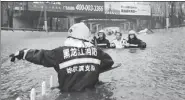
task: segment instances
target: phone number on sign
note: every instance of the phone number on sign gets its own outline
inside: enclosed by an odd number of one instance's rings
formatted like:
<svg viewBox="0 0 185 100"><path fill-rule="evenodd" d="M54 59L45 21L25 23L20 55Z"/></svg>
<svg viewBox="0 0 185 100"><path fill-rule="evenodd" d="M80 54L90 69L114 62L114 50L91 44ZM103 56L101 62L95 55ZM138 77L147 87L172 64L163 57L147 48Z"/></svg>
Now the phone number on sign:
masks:
<svg viewBox="0 0 185 100"><path fill-rule="evenodd" d="M77 4L76 6L76 10L86 11L90 11L103 12L103 6L93 5L87 5L81 4Z"/></svg>

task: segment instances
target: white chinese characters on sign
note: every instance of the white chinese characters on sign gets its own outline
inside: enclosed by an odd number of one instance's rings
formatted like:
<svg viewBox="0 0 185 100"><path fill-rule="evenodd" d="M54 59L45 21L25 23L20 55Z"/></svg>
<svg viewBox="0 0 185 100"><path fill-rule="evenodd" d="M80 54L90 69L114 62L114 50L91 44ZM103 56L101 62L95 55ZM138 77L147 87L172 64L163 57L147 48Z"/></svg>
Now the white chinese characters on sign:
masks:
<svg viewBox="0 0 185 100"><path fill-rule="evenodd" d="M89 72L96 71L96 69L94 65L89 65L91 64L87 65L83 65L70 67L66 68L67 73L69 74L77 72Z"/></svg>
<svg viewBox="0 0 185 100"><path fill-rule="evenodd" d="M69 49L65 49L63 50L64 58L65 59L70 58L70 54Z"/></svg>
<svg viewBox="0 0 185 100"><path fill-rule="evenodd" d="M95 48L77 48L79 49L75 48L68 48L63 50L64 59L69 59L70 57L83 56L97 56L97 49Z"/></svg>

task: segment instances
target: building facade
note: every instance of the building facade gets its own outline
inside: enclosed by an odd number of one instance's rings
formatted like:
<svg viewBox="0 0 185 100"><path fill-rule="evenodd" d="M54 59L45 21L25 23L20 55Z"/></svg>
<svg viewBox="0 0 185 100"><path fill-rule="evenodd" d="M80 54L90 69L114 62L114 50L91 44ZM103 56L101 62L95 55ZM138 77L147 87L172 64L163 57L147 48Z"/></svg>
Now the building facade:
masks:
<svg viewBox="0 0 185 100"><path fill-rule="evenodd" d="M2 9L1 9L3 17L1 18L3 27L22 28L43 29L44 23L47 19L47 25L48 30L53 31L67 31L70 26L75 23L85 20L91 30L97 31L105 27L118 25L122 30L128 30L132 29L139 30L143 28L164 28L166 23L165 17L169 16L170 20L170 24L173 25L178 24L176 20L180 18L183 20L185 14L184 10L185 6L185 2L178 3L180 2L169 2L167 7L169 10L169 14L166 14L166 2L103 2L99 1L93 2L40 2L27 2L2 2ZM114 21L110 19L121 19L119 21ZM103 21L98 19L108 19ZM87 20L89 19L96 19L98 20ZM122 19L127 19L123 21L121 21ZM178 22L184 22L180 21Z"/></svg>

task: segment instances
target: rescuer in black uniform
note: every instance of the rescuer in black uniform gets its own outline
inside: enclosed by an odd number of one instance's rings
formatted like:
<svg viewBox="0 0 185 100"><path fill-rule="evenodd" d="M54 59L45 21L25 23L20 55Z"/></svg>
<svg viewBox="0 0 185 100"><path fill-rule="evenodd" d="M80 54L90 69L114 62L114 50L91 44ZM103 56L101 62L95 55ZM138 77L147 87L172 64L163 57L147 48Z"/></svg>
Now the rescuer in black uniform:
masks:
<svg viewBox="0 0 185 100"><path fill-rule="evenodd" d="M97 45L99 47L105 48L109 48L110 47L110 43L108 39L106 39L106 36L104 32L100 31L99 33L98 31L98 37L100 38L96 39Z"/></svg>
<svg viewBox="0 0 185 100"><path fill-rule="evenodd" d="M135 31L131 30L128 35L128 41L127 39L128 46L126 47L131 48L138 48L145 49L146 47L146 43L141 40L137 38L136 33Z"/></svg>
<svg viewBox="0 0 185 100"><path fill-rule="evenodd" d="M42 65L49 68L52 67L55 69L58 74L59 89L63 92L67 92L82 91L88 88L94 88L95 84L98 82L99 74L104 71L110 68L114 63L111 57L106 53L100 49L96 48L89 40L91 35L89 29L83 22L75 24L69 29L67 38L65 41L64 46L59 47L52 50L36 49L24 49L19 51L14 54L10 55L12 63L13 61L14 63L15 59L24 60L31 62L35 64Z"/></svg>

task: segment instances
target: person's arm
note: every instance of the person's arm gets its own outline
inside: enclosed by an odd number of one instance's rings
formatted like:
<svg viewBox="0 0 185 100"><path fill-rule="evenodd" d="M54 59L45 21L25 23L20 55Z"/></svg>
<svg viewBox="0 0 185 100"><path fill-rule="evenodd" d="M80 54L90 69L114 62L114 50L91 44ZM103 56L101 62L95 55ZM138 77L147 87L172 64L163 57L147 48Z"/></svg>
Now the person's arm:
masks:
<svg viewBox="0 0 185 100"><path fill-rule="evenodd" d="M42 50L44 49L40 50L38 50L34 49L36 50L33 49L28 51L25 56L25 60L26 60L35 64L37 64L42 65L46 67L50 67L57 66L60 62L61 61L63 56L62 57L62 53L61 53L57 50L58 48L51 50ZM61 55L61 59L60 61L60 57Z"/></svg>
<svg viewBox="0 0 185 100"><path fill-rule="evenodd" d="M34 49L27 49L21 50L16 54L13 55L15 56L11 56L17 58L20 60L21 59L26 60L30 62L35 64L42 65L45 67L53 67L58 65L62 59L63 55L60 49L61 48L57 48L52 50L48 50L40 49L42 50Z"/></svg>
<svg viewBox="0 0 185 100"><path fill-rule="evenodd" d="M107 40L107 47L110 48L110 42L111 41Z"/></svg>
<svg viewBox="0 0 185 100"><path fill-rule="evenodd" d="M116 47L115 43L110 43L110 48L116 48Z"/></svg>
<svg viewBox="0 0 185 100"><path fill-rule="evenodd" d="M123 39L122 42L122 46L127 47L129 46L129 44L126 39Z"/></svg>
<svg viewBox="0 0 185 100"><path fill-rule="evenodd" d="M113 59L110 57L110 55L101 50L100 53L101 64L100 65L100 73L104 71L109 69L110 68L111 68L114 63ZM100 49L99 48L99 50L100 50Z"/></svg>
<svg viewBox="0 0 185 100"><path fill-rule="evenodd" d="M96 47L97 45L97 39L95 35L92 40L93 43Z"/></svg>
<svg viewBox="0 0 185 100"><path fill-rule="evenodd" d="M106 39L106 40L101 43L98 41L97 47L103 48L107 48L108 47L109 49L110 45L109 40Z"/></svg>
<svg viewBox="0 0 185 100"><path fill-rule="evenodd" d="M116 48L116 45L114 40L113 39L110 43L110 48Z"/></svg>
<svg viewBox="0 0 185 100"><path fill-rule="evenodd" d="M138 40L138 47L142 48L146 48L146 43L139 39Z"/></svg>
<svg viewBox="0 0 185 100"><path fill-rule="evenodd" d="M129 44L129 46L136 47L139 45L137 44Z"/></svg>
<svg viewBox="0 0 185 100"><path fill-rule="evenodd" d="M107 47L107 43L103 43L99 41L101 40L97 39L97 47L104 48L105 48Z"/></svg>
<svg viewBox="0 0 185 100"><path fill-rule="evenodd" d="M107 44L105 43L100 43L96 45L99 47L107 47Z"/></svg>
<svg viewBox="0 0 185 100"><path fill-rule="evenodd" d="M134 44L130 42L132 41L128 40L127 43L128 46L131 47L138 47L138 44Z"/></svg>

